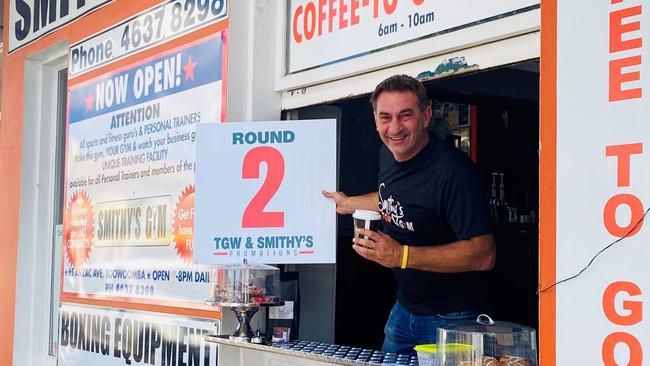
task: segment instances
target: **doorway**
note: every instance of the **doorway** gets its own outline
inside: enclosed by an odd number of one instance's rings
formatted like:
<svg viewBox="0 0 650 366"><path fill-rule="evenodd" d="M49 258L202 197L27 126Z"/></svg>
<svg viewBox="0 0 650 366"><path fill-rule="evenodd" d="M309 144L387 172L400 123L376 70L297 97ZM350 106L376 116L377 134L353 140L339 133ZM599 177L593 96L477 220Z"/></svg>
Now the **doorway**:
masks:
<svg viewBox="0 0 650 366"><path fill-rule="evenodd" d="M439 108L436 131L441 138L453 143L472 157L478 167L486 194L486 200L490 200L493 173L504 182L505 200L509 209L507 213L493 218L494 233L497 244L497 263L495 269L489 273L491 286L488 290L494 319L515 322L538 329L537 277L538 273L539 156L539 59L532 59L524 62L430 80L423 81L434 108L434 117ZM334 343L380 350L383 340L383 328L396 296L396 288L390 270L359 257L352 249L353 224L350 216L338 216L338 223L335 292ZM339 190L349 195L354 195L377 191L378 153L382 143L376 132L369 99L370 94L327 104L340 111L339 123L338 176ZM452 124L451 128L440 128L440 121ZM315 107L308 107L294 110L299 114ZM310 118L325 118L330 116L310 115Z"/></svg>

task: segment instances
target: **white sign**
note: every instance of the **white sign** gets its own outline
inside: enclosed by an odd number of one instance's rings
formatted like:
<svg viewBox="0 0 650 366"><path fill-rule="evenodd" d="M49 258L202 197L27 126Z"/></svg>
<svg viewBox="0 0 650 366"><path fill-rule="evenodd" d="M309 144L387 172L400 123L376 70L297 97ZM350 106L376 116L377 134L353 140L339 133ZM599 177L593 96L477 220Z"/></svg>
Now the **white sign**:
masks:
<svg viewBox="0 0 650 366"><path fill-rule="evenodd" d="M111 1L109 0L49 0L45 1L41 0L9 0L9 24L5 26L9 29L9 53L31 42L72 21Z"/></svg>
<svg viewBox="0 0 650 366"><path fill-rule="evenodd" d="M227 13L226 0L173 0L154 7L90 38L71 46L69 56L69 76L75 76L87 71L117 60L126 56L177 37L226 17Z"/></svg>
<svg viewBox="0 0 650 366"><path fill-rule="evenodd" d="M200 263L242 263L245 258L250 263L335 263L336 223L335 204L321 195L322 190L334 191L336 187L336 120L309 120L304 121L255 122L249 123L208 124L197 127L197 185L195 262Z"/></svg>
<svg viewBox="0 0 650 366"><path fill-rule="evenodd" d="M292 73L340 61L374 52L406 42L436 35L537 8L539 7L540 0L511 0L489 1L461 0L448 1L400 0L290 0L288 31L289 49L288 72Z"/></svg>
<svg viewBox="0 0 650 366"><path fill-rule="evenodd" d="M223 81L225 36L223 32L212 37L204 38L85 82L72 85L69 89L68 132L66 166L67 181L63 249L65 260L63 271L63 295L71 296L153 302L182 302L181 306L203 302L208 296L209 270L192 264L194 229L194 184L196 124L222 121L225 87Z"/></svg>
<svg viewBox="0 0 650 366"><path fill-rule="evenodd" d="M60 309L58 366L79 366L152 365L161 366L170 365L213 366L217 365L218 348L215 343L205 342L205 336L219 334L220 321L186 317L177 315L167 315L105 308L87 307L63 303Z"/></svg>
<svg viewBox="0 0 650 366"><path fill-rule="evenodd" d="M647 365L650 348L650 325L645 313L650 302L650 270L647 263L650 253L650 228L647 217L643 218L650 205L650 130L648 119L650 87L650 49L642 40L650 29L650 23L642 21L642 7L648 3L640 0L595 2L584 0L559 0L557 4L557 60L546 60L557 65L557 155L556 278L561 280L577 273L603 248L618 241L600 255L582 275L555 287L557 310L555 326L556 365Z"/></svg>
<svg viewBox="0 0 650 366"><path fill-rule="evenodd" d="M293 319L294 317L293 308L294 310L294 301L285 301L283 306L273 306L269 307L269 319Z"/></svg>

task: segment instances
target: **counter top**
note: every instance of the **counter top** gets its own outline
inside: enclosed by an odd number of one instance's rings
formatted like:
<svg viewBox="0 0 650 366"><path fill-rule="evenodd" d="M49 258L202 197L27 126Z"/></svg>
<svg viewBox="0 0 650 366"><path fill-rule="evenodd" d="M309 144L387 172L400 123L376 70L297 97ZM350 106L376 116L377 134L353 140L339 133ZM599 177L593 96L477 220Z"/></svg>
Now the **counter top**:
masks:
<svg viewBox="0 0 650 366"><path fill-rule="evenodd" d="M306 341L293 341L286 343L275 343L268 345L234 341L229 339L228 336L222 336L206 335L206 341L224 345L284 355L299 358L339 365L348 365L352 366L367 365L391 365L418 366L418 361L416 356L399 355L392 353L387 353L367 349L316 342Z"/></svg>

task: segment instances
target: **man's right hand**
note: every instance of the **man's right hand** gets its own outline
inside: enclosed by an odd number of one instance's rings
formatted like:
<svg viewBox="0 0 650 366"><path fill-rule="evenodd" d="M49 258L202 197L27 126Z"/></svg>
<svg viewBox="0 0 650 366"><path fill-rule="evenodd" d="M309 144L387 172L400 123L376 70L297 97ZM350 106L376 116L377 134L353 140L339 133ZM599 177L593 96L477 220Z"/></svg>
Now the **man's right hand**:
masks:
<svg viewBox="0 0 650 366"><path fill-rule="evenodd" d="M342 192L332 192L322 191L323 196L333 200L336 204L336 211L338 214L345 215L353 214L355 210L360 209L378 211L378 196L377 192L373 192L361 195L353 196L348 196Z"/></svg>
<svg viewBox="0 0 650 366"><path fill-rule="evenodd" d="M336 213L343 215L348 215L354 213L355 208L348 205L349 201L349 197L345 193L341 192L332 192L322 191L322 193L326 198L333 199L336 204Z"/></svg>

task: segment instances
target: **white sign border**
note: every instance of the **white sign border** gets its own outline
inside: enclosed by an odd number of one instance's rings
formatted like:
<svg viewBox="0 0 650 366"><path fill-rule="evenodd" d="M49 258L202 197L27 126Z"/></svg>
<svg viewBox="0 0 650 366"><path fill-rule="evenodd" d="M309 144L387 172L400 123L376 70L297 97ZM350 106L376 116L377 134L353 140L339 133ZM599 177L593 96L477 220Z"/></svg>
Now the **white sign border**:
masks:
<svg viewBox="0 0 650 366"><path fill-rule="evenodd" d="M103 62L75 73L70 66L69 78L73 78L106 65L161 44L170 41L197 30L228 18L228 0L224 0L224 7L221 14L205 23L198 23L194 26L184 30L167 38L162 38L143 47L139 48L134 48L127 52L116 58L112 58ZM136 14L110 28L104 29L87 37L80 41L69 46L68 59L68 65L72 65L71 59L72 55L72 49L83 46L94 39L119 27L121 27L145 14L172 4L178 0L168 0L168 1L155 5Z"/></svg>

